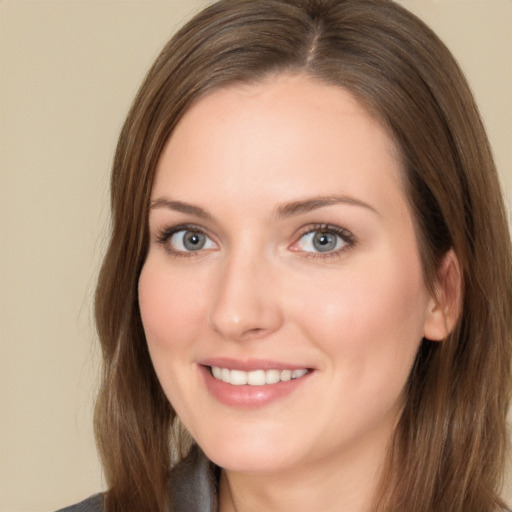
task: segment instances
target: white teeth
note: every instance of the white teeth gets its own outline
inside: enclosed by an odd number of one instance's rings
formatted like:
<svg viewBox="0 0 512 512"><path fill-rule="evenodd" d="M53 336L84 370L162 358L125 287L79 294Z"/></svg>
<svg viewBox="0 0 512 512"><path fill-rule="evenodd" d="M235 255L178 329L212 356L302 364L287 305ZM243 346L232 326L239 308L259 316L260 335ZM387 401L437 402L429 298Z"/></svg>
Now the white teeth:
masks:
<svg viewBox="0 0 512 512"><path fill-rule="evenodd" d="M217 379L232 385L244 385L261 386L267 384L274 384L300 378L308 373L308 369L288 370L279 370L275 369L265 370L256 370L247 372L239 370L233 370L212 366L211 369L212 375Z"/></svg>
<svg viewBox="0 0 512 512"><path fill-rule="evenodd" d="M292 376L292 371L290 370L284 370L281 372L280 379L282 381L287 381L291 380Z"/></svg>
<svg viewBox="0 0 512 512"><path fill-rule="evenodd" d="M305 369L301 369L297 370L293 370L291 378L293 379L296 379L301 377L305 375L307 372L307 370Z"/></svg>
<svg viewBox="0 0 512 512"><path fill-rule="evenodd" d="M246 372L242 371L235 370L231 370L230 373L230 383L236 385L243 385L247 384L247 376Z"/></svg>
<svg viewBox="0 0 512 512"><path fill-rule="evenodd" d="M256 386L260 386L265 384L265 371L263 370L257 370L253 371L247 372L247 383L250 385Z"/></svg>
<svg viewBox="0 0 512 512"><path fill-rule="evenodd" d="M268 384L274 384L280 381L280 371L278 370L267 370L265 373L265 383Z"/></svg>

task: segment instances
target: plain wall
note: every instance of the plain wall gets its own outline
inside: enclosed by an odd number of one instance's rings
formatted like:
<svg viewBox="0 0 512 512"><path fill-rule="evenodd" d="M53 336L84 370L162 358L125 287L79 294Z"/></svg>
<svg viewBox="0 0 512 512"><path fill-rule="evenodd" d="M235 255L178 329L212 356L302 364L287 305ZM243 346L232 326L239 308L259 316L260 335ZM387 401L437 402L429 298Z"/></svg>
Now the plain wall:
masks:
<svg viewBox="0 0 512 512"><path fill-rule="evenodd" d="M108 231L108 175L116 139L130 104L144 74L171 32L207 1L97 0L0 0L0 220L1 224L0 423L0 512L28 512L51 511L104 489L92 433L92 406L99 370L99 351L92 322L91 301L97 272ZM483 114L508 198L512 197L512 0L405 0L401 1L433 27L453 51L466 72ZM506 492L512 497L511 485Z"/></svg>

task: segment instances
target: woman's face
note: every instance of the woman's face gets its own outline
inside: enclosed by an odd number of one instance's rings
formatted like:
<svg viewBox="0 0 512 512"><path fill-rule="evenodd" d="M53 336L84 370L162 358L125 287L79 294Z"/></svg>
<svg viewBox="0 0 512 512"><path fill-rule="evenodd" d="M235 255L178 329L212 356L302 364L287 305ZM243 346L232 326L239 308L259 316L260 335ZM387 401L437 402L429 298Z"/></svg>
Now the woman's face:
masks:
<svg viewBox="0 0 512 512"><path fill-rule="evenodd" d="M301 76L281 75L256 84L231 86L209 94L190 109L174 131L161 156L151 196L149 252L139 282L140 309L151 357L161 385L181 420L211 460L231 471L272 472L337 462L365 454L371 458L384 451L404 401L404 388L434 304L425 286L411 214L401 183L402 170L394 144L386 130L345 90Z"/></svg>

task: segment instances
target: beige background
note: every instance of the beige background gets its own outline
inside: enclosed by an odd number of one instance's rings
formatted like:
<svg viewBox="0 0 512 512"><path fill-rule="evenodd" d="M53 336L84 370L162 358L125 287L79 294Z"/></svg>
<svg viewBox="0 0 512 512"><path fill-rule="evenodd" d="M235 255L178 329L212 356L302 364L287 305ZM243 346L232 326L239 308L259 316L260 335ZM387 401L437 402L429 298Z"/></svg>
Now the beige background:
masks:
<svg viewBox="0 0 512 512"><path fill-rule="evenodd" d="M107 230L107 179L115 142L124 117L144 73L173 30L206 1L98 0L0 0L0 110L1 220L0 487L0 512L51 511L104 488L92 438L91 415L99 364L98 349L91 320L91 297ZM424 18L448 44L469 76L485 120L509 199L512 195L512 0L402 0L404 4Z"/></svg>

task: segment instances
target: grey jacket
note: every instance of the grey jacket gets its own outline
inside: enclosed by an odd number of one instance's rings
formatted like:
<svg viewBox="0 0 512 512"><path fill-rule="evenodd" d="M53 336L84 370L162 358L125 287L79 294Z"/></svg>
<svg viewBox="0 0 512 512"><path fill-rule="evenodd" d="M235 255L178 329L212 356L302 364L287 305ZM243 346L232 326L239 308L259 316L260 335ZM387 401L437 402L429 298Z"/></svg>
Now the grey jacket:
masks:
<svg viewBox="0 0 512 512"><path fill-rule="evenodd" d="M171 494L175 502L170 512L218 512L217 497L218 469L206 458L198 447L194 447L188 456L176 466L172 473L171 484ZM56 512L104 512L102 494L97 494L75 505L62 509Z"/></svg>
<svg viewBox="0 0 512 512"><path fill-rule="evenodd" d="M217 512L217 497L216 493L218 476L216 468L204 455L196 445L191 450L188 456L173 469L170 481L171 493L174 502L170 512ZM103 501L103 494L97 494L75 505L62 509L56 512L104 512Z"/></svg>

